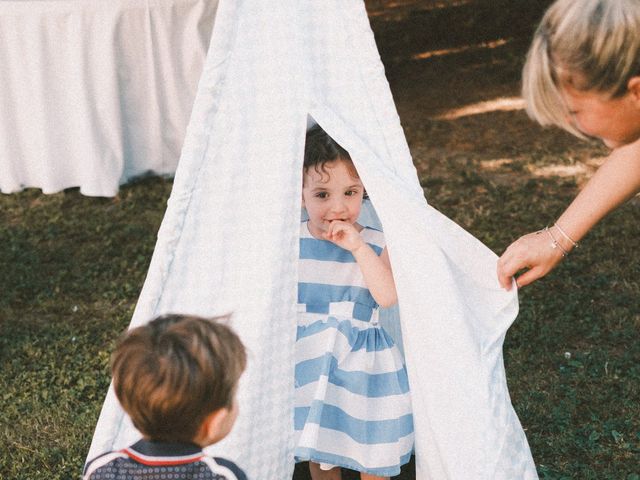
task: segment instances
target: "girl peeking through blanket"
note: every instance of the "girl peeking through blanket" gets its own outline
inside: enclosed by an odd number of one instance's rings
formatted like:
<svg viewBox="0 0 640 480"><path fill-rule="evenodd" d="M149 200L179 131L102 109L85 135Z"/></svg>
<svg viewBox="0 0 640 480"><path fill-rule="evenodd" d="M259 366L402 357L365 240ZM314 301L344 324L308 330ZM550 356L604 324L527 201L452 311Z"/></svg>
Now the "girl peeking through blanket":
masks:
<svg viewBox="0 0 640 480"><path fill-rule="evenodd" d="M508 247L498 261L498 276L503 287L509 289L517 272L528 269L516 279L517 286L524 286L547 274L569 253L594 225L610 212L640 191L640 0L557 0L546 13L535 34L523 72L523 93L529 114L543 125L556 125L580 137L599 139L613 150L608 158L552 227L522 236Z"/></svg>
<svg viewBox="0 0 640 480"><path fill-rule="evenodd" d="M312 480L341 479L341 467L359 471L362 479L386 478L399 474L401 466L409 461L413 446L413 423L407 374L402 355L393 340L378 322L378 308L394 305L398 299L383 232L357 223L365 193L364 188L349 154L317 125L307 133L304 158L302 200L309 218L301 223L298 295L298 317L295 378L296 392L295 425L297 443L295 461L309 461Z"/></svg>

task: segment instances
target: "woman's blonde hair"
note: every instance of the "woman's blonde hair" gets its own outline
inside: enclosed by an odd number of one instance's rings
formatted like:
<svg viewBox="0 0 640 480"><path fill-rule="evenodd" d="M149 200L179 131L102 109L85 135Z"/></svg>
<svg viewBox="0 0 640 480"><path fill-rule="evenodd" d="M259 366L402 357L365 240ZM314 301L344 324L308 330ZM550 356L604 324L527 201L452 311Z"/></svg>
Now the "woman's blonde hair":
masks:
<svg viewBox="0 0 640 480"><path fill-rule="evenodd" d="M562 87L569 86L580 91L591 91L606 94L611 98L620 97L626 93L629 79L640 74L640 0L557 0L547 11L535 33L523 71L523 94L529 115L543 125L556 125L580 137L585 137L571 122L570 114L561 96Z"/></svg>

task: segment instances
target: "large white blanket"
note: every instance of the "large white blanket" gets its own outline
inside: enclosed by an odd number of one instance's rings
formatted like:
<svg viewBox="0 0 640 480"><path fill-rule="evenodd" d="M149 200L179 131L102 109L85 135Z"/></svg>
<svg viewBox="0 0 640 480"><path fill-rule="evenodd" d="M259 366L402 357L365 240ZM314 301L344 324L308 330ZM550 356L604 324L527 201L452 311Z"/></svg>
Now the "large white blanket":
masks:
<svg viewBox="0 0 640 480"><path fill-rule="evenodd" d="M178 312L212 315L233 310L233 324L250 351L249 365L240 387L241 416L230 437L212 448L215 452L236 460L255 479L286 480L293 472L293 355L296 320L295 310L303 148L308 114L350 152L385 231L399 297L399 308L415 418L417 479L523 480L537 478L527 442L509 398L502 357L503 337L518 312L517 295L500 290L495 273L496 257L490 250L427 204L419 184L361 0L222 0L174 185L144 288L131 324L136 327L159 313ZM89 457L133 441L138 436L110 390L100 417Z"/></svg>

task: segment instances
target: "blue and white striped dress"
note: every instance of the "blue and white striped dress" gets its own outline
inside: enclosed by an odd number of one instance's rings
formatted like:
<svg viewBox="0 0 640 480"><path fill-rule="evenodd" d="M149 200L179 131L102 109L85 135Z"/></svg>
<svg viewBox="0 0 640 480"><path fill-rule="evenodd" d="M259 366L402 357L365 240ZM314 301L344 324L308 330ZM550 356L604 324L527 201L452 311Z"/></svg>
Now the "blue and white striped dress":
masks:
<svg viewBox="0 0 640 480"><path fill-rule="evenodd" d="M360 269L351 253L328 241L315 239L310 233L307 222L301 224L298 293L298 318L295 374L296 388L295 426L297 439L296 460L339 466L379 476L393 476L400 473L400 466L409 461L413 446L413 422L407 375L402 356L392 339L378 323L378 306L366 286ZM379 256L385 247L383 232L365 227L360 234Z"/></svg>

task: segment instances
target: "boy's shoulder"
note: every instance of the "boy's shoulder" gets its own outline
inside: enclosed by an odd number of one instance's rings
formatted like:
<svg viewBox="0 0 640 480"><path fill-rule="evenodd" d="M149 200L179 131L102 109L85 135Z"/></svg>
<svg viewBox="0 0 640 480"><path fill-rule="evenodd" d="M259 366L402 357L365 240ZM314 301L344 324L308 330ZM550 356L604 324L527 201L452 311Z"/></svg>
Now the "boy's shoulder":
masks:
<svg viewBox="0 0 640 480"><path fill-rule="evenodd" d="M216 464L218 466L228 470L233 476L231 477L223 477L225 478L229 478L229 480L247 480L247 477L244 471L236 464L230 460L217 457L208 457L206 458L211 458Z"/></svg>
<svg viewBox="0 0 640 480"><path fill-rule="evenodd" d="M109 475L112 469L111 466L119 460L117 459L126 459L127 455L122 451L111 451L100 455L91 460L85 465L83 473L83 480L89 480L87 479L95 480L103 478L109 478L103 475Z"/></svg>
<svg viewBox="0 0 640 480"><path fill-rule="evenodd" d="M184 480L191 478L201 480L247 480L246 474L233 462L229 460L205 454L200 448L193 445L180 445L174 449L175 445L141 441L125 449L109 452L95 458L86 465L83 480L126 480L133 479L158 480L167 478L167 474L177 475Z"/></svg>

